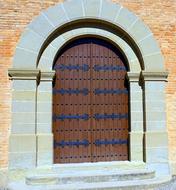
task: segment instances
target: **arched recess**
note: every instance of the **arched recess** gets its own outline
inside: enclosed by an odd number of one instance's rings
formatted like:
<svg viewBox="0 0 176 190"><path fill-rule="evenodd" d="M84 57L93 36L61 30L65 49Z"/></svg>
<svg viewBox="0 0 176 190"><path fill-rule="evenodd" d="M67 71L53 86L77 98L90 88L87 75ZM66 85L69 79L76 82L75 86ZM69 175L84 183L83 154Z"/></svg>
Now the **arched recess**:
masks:
<svg viewBox="0 0 176 190"><path fill-rule="evenodd" d="M17 46L13 61L13 68L9 70L9 74L13 81L12 120L12 130L10 140L9 163L11 167L32 167L38 165L46 165L52 163L52 135L51 130L52 120L51 116L52 88L52 82L54 74L52 70L53 58L56 54L58 50L53 44L56 38L60 38L61 42L60 47L79 34L78 30L85 31L89 28L93 31L102 32L102 35L106 34L105 37L116 44L121 50L128 60L133 72L129 72L128 77L130 85L130 102L131 108L130 112L131 120L131 134L130 139L131 145L131 160L140 162L145 161L149 167L153 168L157 171L162 168L161 174L169 173L168 156L167 134L165 112L165 103L164 90L167 73L164 69L164 61L160 49L149 28L135 15L123 7L115 3L105 0L69 0L48 9L40 14L37 18L28 25L21 38ZM165 139L161 142L151 143L153 138L157 136L160 139ZM130 56L135 57L135 67L133 68L132 62ZM46 71L45 63L47 59L49 66ZM143 96L139 82L139 73L140 75L140 83L143 88ZM18 146L22 142L23 146ZM91 34L90 30L87 34Z"/></svg>

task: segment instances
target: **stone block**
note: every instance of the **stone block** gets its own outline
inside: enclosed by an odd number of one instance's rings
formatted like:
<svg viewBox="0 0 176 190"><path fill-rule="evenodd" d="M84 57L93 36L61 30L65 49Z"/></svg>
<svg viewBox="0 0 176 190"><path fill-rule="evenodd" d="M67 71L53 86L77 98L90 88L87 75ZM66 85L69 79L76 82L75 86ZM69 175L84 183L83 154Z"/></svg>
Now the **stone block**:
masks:
<svg viewBox="0 0 176 190"><path fill-rule="evenodd" d="M144 58L145 68L147 70L151 70L155 71L162 70L166 69L164 67L164 59L162 54L161 53L160 51L159 53L148 55L149 56L144 56L143 60Z"/></svg>
<svg viewBox="0 0 176 190"><path fill-rule="evenodd" d="M142 102L143 98L142 95L142 91L130 91L130 101L135 101L133 102L138 101Z"/></svg>
<svg viewBox="0 0 176 190"><path fill-rule="evenodd" d="M52 31L54 28L55 27L49 19L44 13L42 13L28 25L28 29L29 28L35 32L39 35L46 39Z"/></svg>
<svg viewBox="0 0 176 190"><path fill-rule="evenodd" d="M135 132L131 132L129 133L130 143L131 148L135 146L143 147L143 139L144 135L143 137L143 132L137 132L139 131Z"/></svg>
<svg viewBox="0 0 176 190"><path fill-rule="evenodd" d="M167 162L168 160L168 148L166 147L159 147L155 148L146 148L146 162L154 163Z"/></svg>
<svg viewBox="0 0 176 190"><path fill-rule="evenodd" d="M37 166L46 166L54 164L53 163L53 154L52 150L48 151L37 152Z"/></svg>
<svg viewBox="0 0 176 190"><path fill-rule="evenodd" d="M12 83L12 90L21 91L35 91L36 89L36 83L37 85L36 81L32 80L13 80Z"/></svg>
<svg viewBox="0 0 176 190"><path fill-rule="evenodd" d="M147 36L151 35L151 32L149 28L145 25L144 24L141 20L138 19L132 26L129 31L132 35L133 37L136 41L140 41L146 37Z"/></svg>
<svg viewBox="0 0 176 190"><path fill-rule="evenodd" d="M54 26L60 26L61 24L66 23L69 19L65 12L65 10L63 8L63 4L59 4L57 5L49 8L45 11L44 12L44 13L50 21Z"/></svg>
<svg viewBox="0 0 176 190"><path fill-rule="evenodd" d="M143 124L144 126L143 121L135 121L131 120L131 125L130 123L131 131L141 131L139 132L143 131Z"/></svg>
<svg viewBox="0 0 176 190"><path fill-rule="evenodd" d="M46 102L50 101L51 103L52 99L52 91L48 92L46 92L38 91L37 98L38 101L41 102Z"/></svg>
<svg viewBox="0 0 176 190"><path fill-rule="evenodd" d="M37 132L40 133L51 133L52 131L52 123L51 122L49 123L37 123Z"/></svg>
<svg viewBox="0 0 176 190"><path fill-rule="evenodd" d="M18 44L18 48L19 47L30 50L36 52L38 52L40 49L42 45L44 39L39 35L38 35L33 31L28 28L23 32L23 33Z"/></svg>
<svg viewBox="0 0 176 190"><path fill-rule="evenodd" d="M17 113L12 113L12 124L17 124L28 123L32 124L35 123L35 114L36 116L35 112L26 113L28 112L24 113L21 113L19 112Z"/></svg>
<svg viewBox="0 0 176 190"><path fill-rule="evenodd" d="M154 35L149 35L149 36L145 38L139 42L139 46L141 49L144 57L145 56L151 54L159 53L160 51L160 49L156 41L153 36ZM153 63L153 64L157 64L155 63L157 62ZM158 69L158 66L157 67Z"/></svg>
<svg viewBox="0 0 176 190"><path fill-rule="evenodd" d="M158 112L151 110L147 112L145 112L146 120L146 124L147 126L147 122L150 121L166 121L166 112L163 111L162 113L162 111Z"/></svg>
<svg viewBox="0 0 176 190"><path fill-rule="evenodd" d="M51 45L57 49L59 49L65 42L66 44L66 42L62 35L60 36L59 36L52 41L51 44Z"/></svg>
<svg viewBox="0 0 176 190"><path fill-rule="evenodd" d="M139 101L134 101L136 102L132 101L130 103L130 111L133 112L139 112L143 113L143 102Z"/></svg>
<svg viewBox="0 0 176 190"><path fill-rule="evenodd" d="M37 60L38 55L36 51L36 53L28 50L26 49L22 49L18 47L17 46L14 57L13 58L13 68L19 68L21 69L26 68L30 69L28 68L32 69L36 68Z"/></svg>
<svg viewBox="0 0 176 190"><path fill-rule="evenodd" d="M9 155L9 168L11 169L15 169L19 168L18 169L22 168L24 169L31 168L29 169L36 167L36 152L24 152L20 153L10 152Z"/></svg>
<svg viewBox="0 0 176 190"><path fill-rule="evenodd" d="M36 124L34 123L12 123L11 126L11 134L35 134L36 128Z"/></svg>
<svg viewBox="0 0 176 190"><path fill-rule="evenodd" d="M131 119L134 121L143 121L143 112L141 111L131 111Z"/></svg>
<svg viewBox="0 0 176 190"><path fill-rule="evenodd" d="M132 49L133 48L129 47L127 48L125 53L128 58L129 61L132 61L137 59L136 55ZM130 71L131 71L131 70L130 69Z"/></svg>
<svg viewBox="0 0 176 190"><path fill-rule="evenodd" d="M131 12L125 8L122 8L120 11L119 15L118 16L115 20L116 23L118 23L118 25L123 26L121 27L125 30L128 30L130 27L137 19L136 15L135 15Z"/></svg>
<svg viewBox="0 0 176 190"><path fill-rule="evenodd" d="M53 134L49 133L51 134L38 134L37 137L38 151L40 152L45 151L49 151L53 150Z"/></svg>
<svg viewBox="0 0 176 190"><path fill-rule="evenodd" d="M102 7L100 13L100 17L106 20L108 20L112 22L112 20L113 22L115 18L119 11L121 7L119 4L110 2L108 1L102 1Z"/></svg>
<svg viewBox="0 0 176 190"><path fill-rule="evenodd" d="M145 81L145 91L148 92L164 92L167 84L165 81Z"/></svg>
<svg viewBox="0 0 176 190"><path fill-rule="evenodd" d="M147 163L148 170L149 169L157 171L156 172L156 177L158 176L162 177L160 176L164 176L164 177L168 175L170 175L170 167L168 162L162 162L158 163Z"/></svg>
<svg viewBox="0 0 176 190"><path fill-rule="evenodd" d="M34 135L26 134L28 135L24 134L12 134L14 135L10 135L9 142L9 152L15 153L19 152L17 153L28 152L35 152L36 150L36 136Z"/></svg>
<svg viewBox="0 0 176 190"><path fill-rule="evenodd" d="M44 122L44 124L49 123L50 123L50 127L52 123L52 112L46 112L48 113L44 112L39 112L41 113L37 113L37 123L43 124Z"/></svg>
<svg viewBox="0 0 176 190"><path fill-rule="evenodd" d="M146 112L151 112L149 111L156 112L162 112L166 111L166 103L163 101L147 101L147 103L145 107Z"/></svg>
<svg viewBox="0 0 176 190"><path fill-rule="evenodd" d="M83 4L85 12L85 17L89 17L98 18L100 13L100 11L101 5L100 7L101 0L83 0L84 4Z"/></svg>
<svg viewBox="0 0 176 190"><path fill-rule="evenodd" d="M131 121L135 121L139 122L143 121L143 113L141 112L131 112L130 115L131 113L131 117L129 117L133 120Z"/></svg>
<svg viewBox="0 0 176 190"><path fill-rule="evenodd" d="M50 60L52 60L55 56L57 53L58 49L57 49L51 45L48 45L44 52L43 51L42 57L44 57ZM52 66L53 61L52 63L50 63Z"/></svg>
<svg viewBox="0 0 176 190"><path fill-rule="evenodd" d="M38 113L43 112L52 112L52 102L38 102L37 105L37 111Z"/></svg>
<svg viewBox="0 0 176 190"><path fill-rule="evenodd" d="M52 81L41 81L38 87L38 95L41 93L48 93L52 94Z"/></svg>
<svg viewBox="0 0 176 190"><path fill-rule="evenodd" d="M75 38L75 34L71 31L70 31L63 33L62 36L65 40L65 41L69 41L74 35ZM79 31L79 35L82 35L80 33Z"/></svg>
<svg viewBox="0 0 176 190"><path fill-rule="evenodd" d="M52 70L52 65L53 61L52 60L42 56L40 59L38 66L39 69L44 70Z"/></svg>
<svg viewBox="0 0 176 190"><path fill-rule="evenodd" d="M130 156L130 161L143 161L143 147L141 146L137 146L135 145L131 147Z"/></svg>
<svg viewBox="0 0 176 190"><path fill-rule="evenodd" d="M12 100L15 101L30 101L34 102L36 98L36 92L34 91L12 91Z"/></svg>
<svg viewBox="0 0 176 190"><path fill-rule="evenodd" d="M140 87L138 82L131 82L130 85L130 91L131 93L136 92L141 92L142 94L142 90L141 85Z"/></svg>
<svg viewBox="0 0 176 190"><path fill-rule="evenodd" d="M118 37L114 38L118 40L113 40L117 43L115 44L118 44L121 49L125 51L125 54L128 49L129 51L129 45L121 38L116 38ZM133 57L135 60L136 57L137 56ZM132 54L130 51L131 55L132 55ZM130 47L130 49L131 49L131 48ZM128 54L127 55L128 57ZM130 54L129 55L130 57ZM134 54L133 53L133 55L134 55ZM131 56L131 58L132 58L132 57Z"/></svg>
<svg viewBox="0 0 176 190"><path fill-rule="evenodd" d="M147 129L147 130L152 131L161 131L166 130L167 126L166 121L163 121L160 120L156 121L147 121L147 127L146 125Z"/></svg>
<svg viewBox="0 0 176 190"><path fill-rule="evenodd" d="M32 102L31 100L30 102L26 101L12 101L12 112L14 113L19 112L23 112L21 113L26 112L35 112L36 102L34 101Z"/></svg>
<svg viewBox="0 0 176 190"><path fill-rule="evenodd" d="M141 71L141 67L138 59L134 60L131 60L130 63L130 71L135 72L140 72Z"/></svg>
<svg viewBox="0 0 176 190"><path fill-rule="evenodd" d="M152 91L145 91L145 98L146 102L150 101L148 102L152 101L154 102L154 101L158 102L159 101L165 101L165 93L160 91L150 92Z"/></svg>
<svg viewBox="0 0 176 190"><path fill-rule="evenodd" d="M155 132L157 131L153 131L149 132L149 130L147 133L146 131L144 135L146 147L149 148L165 148L163 147L167 148L168 146L168 136L167 132L159 131Z"/></svg>
<svg viewBox="0 0 176 190"><path fill-rule="evenodd" d="M171 174L174 175L176 175L176 162L174 161L170 161Z"/></svg>
<svg viewBox="0 0 176 190"><path fill-rule="evenodd" d="M83 4L82 0L79 0L75 1L65 1L64 4L63 3L66 13L71 21L72 20L73 20L77 18L82 18L84 14L83 5Z"/></svg>

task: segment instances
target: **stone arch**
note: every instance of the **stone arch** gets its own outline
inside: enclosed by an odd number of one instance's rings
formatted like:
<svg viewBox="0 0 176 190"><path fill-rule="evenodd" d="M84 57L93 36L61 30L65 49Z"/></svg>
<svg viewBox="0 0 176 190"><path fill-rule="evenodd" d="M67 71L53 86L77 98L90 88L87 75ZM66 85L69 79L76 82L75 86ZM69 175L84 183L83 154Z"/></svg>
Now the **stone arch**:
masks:
<svg viewBox="0 0 176 190"><path fill-rule="evenodd" d="M54 35L59 34L61 29L66 28L64 27L69 26L74 22L78 22L85 19L89 20L93 20L97 23L106 22L113 28L119 31L122 36L129 40L129 44L130 43L139 50L138 55L143 62L143 69L150 71L155 70L164 70L164 61L159 47L150 30L138 17L128 10L118 4L105 0L79 0L75 1L69 0L50 8L42 13L34 20L28 25L20 40L18 44L14 58L13 65L14 68L35 68L39 59L38 58L45 48L45 45L52 39ZM30 56L30 62L26 61ZM30 44L28 39L30 38ZM26 64L23 64L25 60Z"/></svg>
<svg viewBox="0 0 176 190"><path fill-rule="evenodd" d="M116 44L126 56L129 63L130 71L128 74L128 78L130 85L130 102L131 130L129 135L130 139L130 161L145 162L149 168L154 169L160 175L164 175L169 174L167 135L165 112L165 103L164 90L167 73L164 69L164 61L160 49L149 28L135 15L125 8L115 3L105 0L68 0L48 9L42 13L27 26L17 46L13 61L13 68L9 70L9 75L13 81L12 90L13 97L12 104L12 130L10 138L9 163L10 167L15 168L21 168L52 164L53 162L52 154L53 146L53 135L51 131L52 121L52 114L51 110L52 104L52 83L54 75L54 71L52 71L52 64L55 56L59 48L60 48L71 39L80 35L90 35L103 36ZM159 140L153 143L152 139L157 137ZM58 45L53 45L59 38L60 40ZM132 63L134 59L135 64L134 69Z"/></svg>
<svg viewBox="0 0 176 190"><path fill-rule="evenodd" d="M73 38L81 37L89 35L92 35L97 37L104 38L112 43L114 43L114 45L118 46L118 49L120 49L123 55L126 57L128 65L129 71L133 72L137 72L140 73L141 69L139 61L135 53L131 47L122 39L114 34L102 29L86 28L78 28L64 33L53 40L45 49L39 61L38 68L42 70L50 70L52 69L52 65L53 63L58 50L60 49L71 40L75 39ZM66 36L66 38L63 37Z"/></svg>

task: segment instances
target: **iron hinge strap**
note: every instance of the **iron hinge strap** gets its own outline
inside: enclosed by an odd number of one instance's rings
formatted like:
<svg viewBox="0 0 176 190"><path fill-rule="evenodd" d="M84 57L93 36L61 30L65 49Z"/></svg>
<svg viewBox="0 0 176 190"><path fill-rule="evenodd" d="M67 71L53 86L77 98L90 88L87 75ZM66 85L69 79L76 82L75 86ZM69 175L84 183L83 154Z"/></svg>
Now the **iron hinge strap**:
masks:
<svg viewBox="0 0 176 190"><path fill-rule="evenodd" d="M100 94L128 94L128 91L125 89L95 89L94 93L97 95Z"/></svg>
<svg viewBox="0 0 176 190"><path fill-rule="evenodd" d="M128 114L116 114L112 113L114 114L96 114L93 116L92 117L87 114L79 115L78 114L74 115L63 115L65 114L58 115L54 115L53 118L54 121L58 120L73 119L77 119L88 120L89 118L93 118L97 120L104 119L128 119Z"/></svg>
<svg viewBox="0 0 176 190"><path fill-rule="evenodd" d="M79 89L66 89L60 88L62 89L54 89L53 92L55 94L62 94L60 95L69 94L74 94L78 95L79 94L88 95L89 92L87 88Z"/></svg>
<svg viewBox="0 0 176 190"><path fill-rule="evenodd" d="M100 70L107 71L115 71L113 70L118 71L126 71L126 68L124 66L116 65L94 65L93 69L96 71L102 71Z"/></svg>
<svg viewBox="0 0 176 190"><path fill-rule="evenodd" d="M116 114L112 113L114 114L96 114L95 113L94 118L98 120L101 119L127 119L128 118L128 114Z"/></svg>
<svg viewBox="0 0 176 190"><path fill-rule="evenodd" d="M120 144L118 145L127 144L128 141L126 140L118 139L106 140L108 139L102 140L97 139L96 141L95 139L95 145L99 146L102 145L115 145Z"/></svg>
<svg viewBox="0 0 176 190"><path fill-rule="evenodd" d="M59 142L55 141L54 142L54 147L56 148L58 146L62 147L67 146L88 146L89 145L89 141L85 139L81 141L80 140L72 141L65 141L63 140Z"/></svg>
<svg viewBox="0 0 176 190"><path fill-rule="evenodd" d="M79 65L78 64L74 65L70 64L69 65L59 64L61 65L57 65L53 68L56 70L62 70L60 71L69 70L79 70L88 71L89 70L89 66L87 64Z"/></svg>

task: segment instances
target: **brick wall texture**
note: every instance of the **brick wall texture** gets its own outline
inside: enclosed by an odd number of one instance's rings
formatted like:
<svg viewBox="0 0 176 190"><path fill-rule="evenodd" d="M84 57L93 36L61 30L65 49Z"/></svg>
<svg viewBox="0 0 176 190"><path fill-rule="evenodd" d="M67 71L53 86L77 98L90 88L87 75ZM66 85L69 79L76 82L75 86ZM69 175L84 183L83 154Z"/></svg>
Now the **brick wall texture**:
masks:
<svg viewBox="0 0 176 190"><path fill-rule="evenodd" d="M11 83L8 78L7 69L12 66L12 61L16 46L19 39L27 24L31 22L41 11L62 1L56 0L0 0L0 167L6 167L8 163L8 139L10 131L11 125ZM168 84L166 89L167 99L167 125L169 133L169 145L170 149L169 156L172 162L176 161L176 15L175 17L176 9L176 0L169 0L165 1L159 0L113 0L114 2L119 3L133 12L143 20L145 24L149 26L158 42L160 46L165 59L166 68L169 72Z"/></svg>

